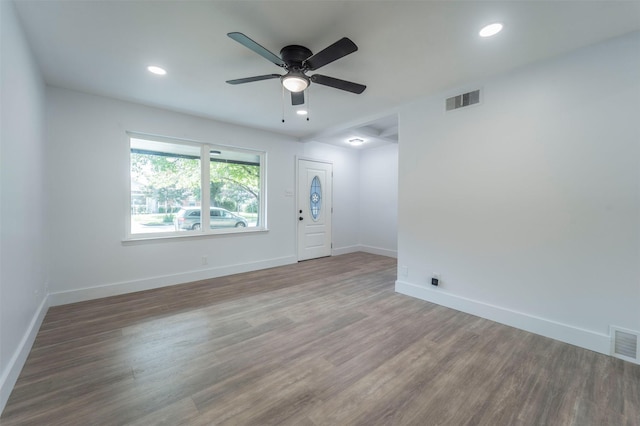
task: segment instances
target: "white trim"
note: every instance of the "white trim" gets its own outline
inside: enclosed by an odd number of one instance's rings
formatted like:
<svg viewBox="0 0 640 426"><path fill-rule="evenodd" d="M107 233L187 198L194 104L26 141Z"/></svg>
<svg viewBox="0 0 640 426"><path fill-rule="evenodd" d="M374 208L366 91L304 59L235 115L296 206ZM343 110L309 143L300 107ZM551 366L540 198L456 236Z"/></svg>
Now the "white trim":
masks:
<svg viewBox="0 0 640 426"><path fill-rule="evenodd" d="M332 256L336 256L362 251L360 245L354 245L352 246L343 247L337 248L333 248L332 251Z"/></svg>
<svg viewBox="0 0 640 426"><path fill-rule="evenodd" d="M255 154L256 153L263 153L267 151L253 148L239 147L239 146L202 140L191 139L179 137L166 136L150 133L127 130L125 130L125 134L130 138L141 139L150 141L154 141L168 143L186 144L194 146L207 145L215 149L216 148L228 149L242 152ZM130 150L130 144L128 146Z"/></svg>
<svg viewBox="0 0 640 426"><path fill-rule="evenodd" d="M210 188L211 183L210 176L210 167L211 163L210 158L211 146L204 144L200 146L201 176L200 188L201 188L201 201L200 199L201 206L209 206L211 209L210 190L202 190L204 188ZM210 224L211 216L205 212L203 212L201 207L200 216L200 221L201 231L205 231L211 229ZM209 159L209 161L205 161L204 159Z"/></svg>
<svg viewBox="0 0 640 426"><path fill-rule="evenodd" d="M269 190L267 186L268 160L268 153L265 151L261 151L260 156L260 194L258 210L258 219L262 221L257 224L259 229L267 230L268 226L268 194Z"/></svg>
<svg viewBox="0 0 640 426"><path fill-rule="evenodd" d="M311 161L312 162L324 163L333 165L333 164L332 160L323 159L319 159L315 157L303 156L296 155L295 157L296 161L296 165L298 164L299 160ZM297 172L296 174L296 179L297 177Z"/></svg>
<svg viewBox="0 0 640 426"><path fill-rule="evenodd" d="M95 287L59 292L50 294L50 306L56 306L107 297L186 283L229 275L259 270L296 263L297 259L294 255L262 261L203 269L196 271L147 278L103 285Z"/></svg>
<svg viewBox="0 0 640 426"><path fill-rule="evenodd" d="M334 256L357 252L363 252L380 255L388 257L397 258L397 251L376 247L364 245L358 244L360 245L355 245L337 248L332 249L332 255Z"/></svg>
<svg viewBox="0 0 640 426"><path fill-rule="evenodd" d="M121 241L121 245L132 245L148 243L156 243L182 241L189 239L197 239L233 235L237 235L268 232L269 229L257 227L251 227L237 228L214 228L218 232L212 233L196 233L194 234L190 232L172 233L158 233L136 234L137 235L142 235L145 237L127 239Z"/></svg>
<svg viewBox="0 0 640 426"><path fill-rule="evenodd" d="M397 251L383 248L365 245L360 245L360 251L366 252L368 253L380 255L393 258L397 258Z"/></svg>
<svg viewBox="0 0 640 426"><path fill-rule="evenodd" d="M433 289L398 280L395 284L395 291L403 294L487 319L577 346L607 355L610 355L610 337L607 335L520 312L443 292L441 289Z"/></svg>
<svg viewBox="0 0 640 426"><path fill-rule="evenodd" d="M36 311L24 335L10 360L6 369L0 378L0 414L3 411L15 384L26 361L42 323L50 305L48 296L45 297Z"/></svg>

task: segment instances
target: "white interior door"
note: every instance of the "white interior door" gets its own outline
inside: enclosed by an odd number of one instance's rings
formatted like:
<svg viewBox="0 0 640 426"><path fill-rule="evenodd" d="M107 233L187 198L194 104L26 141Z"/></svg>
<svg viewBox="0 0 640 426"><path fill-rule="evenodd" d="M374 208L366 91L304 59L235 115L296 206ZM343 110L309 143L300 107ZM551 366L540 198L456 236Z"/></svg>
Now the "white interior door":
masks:
<svg viewBox="0 0 640 426"><path fill-rule="evenodd" d="M297 200L298 208L297 213L298 229L298 261L327 256L331 256L332 229L331 231L332 209L332 164L329 163L298 159L298 166Z"/></svg>

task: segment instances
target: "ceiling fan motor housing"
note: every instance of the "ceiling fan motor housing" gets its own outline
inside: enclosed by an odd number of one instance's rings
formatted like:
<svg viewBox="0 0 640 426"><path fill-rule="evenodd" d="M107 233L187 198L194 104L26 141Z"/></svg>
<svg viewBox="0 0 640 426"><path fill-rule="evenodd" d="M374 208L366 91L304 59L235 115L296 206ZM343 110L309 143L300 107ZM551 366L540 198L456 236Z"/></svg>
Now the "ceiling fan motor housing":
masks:
<svg viewBox="0 0 640 426"><path fill-rule="evenodd" d="M308 58L312 56L312 52L307 48L303 46L297 45L289 45L281 49L280 54L282 59L286 64L286 68L289 70L302 70L302 65L304 61Z"/></svg>

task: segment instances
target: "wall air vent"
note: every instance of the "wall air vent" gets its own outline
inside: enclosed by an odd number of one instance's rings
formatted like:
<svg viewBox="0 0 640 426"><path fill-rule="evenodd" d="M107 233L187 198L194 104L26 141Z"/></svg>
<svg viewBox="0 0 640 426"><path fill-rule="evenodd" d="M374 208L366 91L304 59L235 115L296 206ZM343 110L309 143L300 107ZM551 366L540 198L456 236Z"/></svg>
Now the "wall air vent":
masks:
<svg viewBox="0 0 640 426"><path fill-rule="evenodd" d="M612 355L616 357L640 364L640 360L638 357L639 352L638 348L639 344L638 333L628 330L620 329L615 327L611 327L612 349Z"/></svg>
<svg viewBox="0 0 640 426"><path fill-rule="evenodd" d="M465 107L476 104L480 103L480 90L476 90L470 92L451 97L446 100L446 111L449 111Z"/></svg>

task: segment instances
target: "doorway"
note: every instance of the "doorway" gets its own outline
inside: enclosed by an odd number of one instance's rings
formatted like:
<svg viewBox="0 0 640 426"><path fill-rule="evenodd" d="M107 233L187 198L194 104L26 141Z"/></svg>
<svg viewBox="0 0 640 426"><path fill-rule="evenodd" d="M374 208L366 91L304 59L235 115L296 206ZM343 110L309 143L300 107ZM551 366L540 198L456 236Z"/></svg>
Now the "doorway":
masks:
<svg viewBox="0 0 640 426"><path fill-rule="evenodd" d="M332 163L302 159L298 159L297 170L297 210L298 260L301 261L331 255L332 245Z"/></svg>

